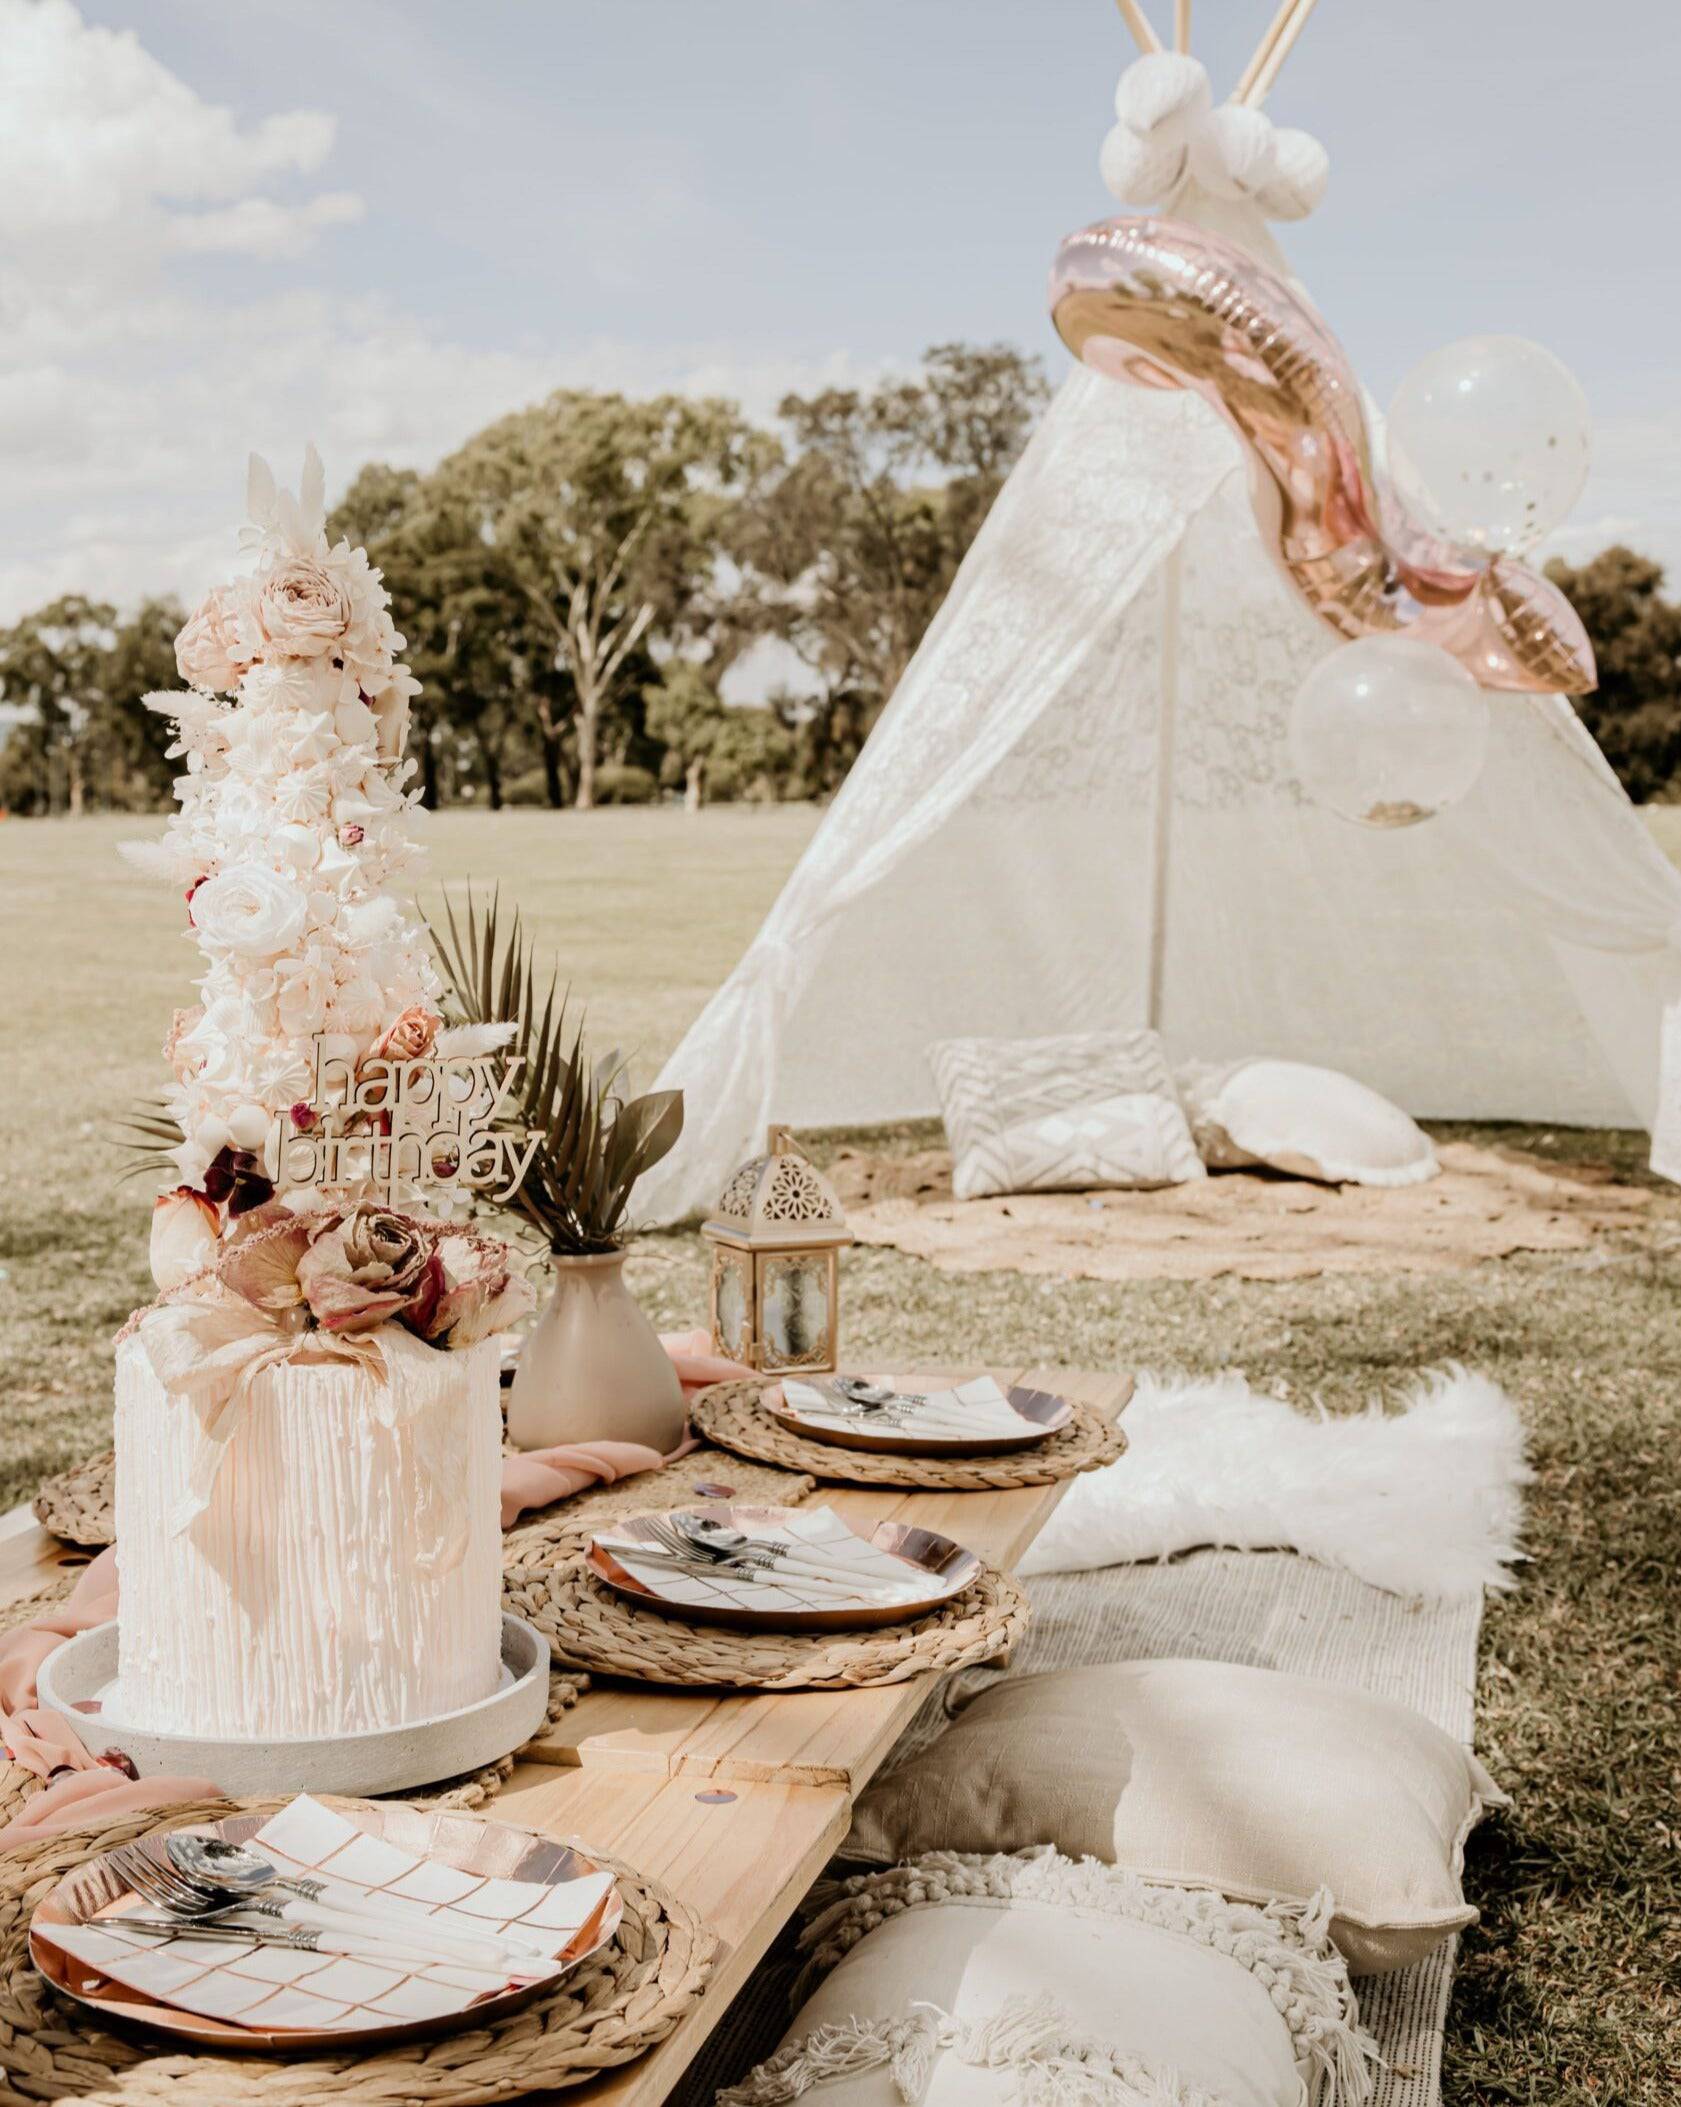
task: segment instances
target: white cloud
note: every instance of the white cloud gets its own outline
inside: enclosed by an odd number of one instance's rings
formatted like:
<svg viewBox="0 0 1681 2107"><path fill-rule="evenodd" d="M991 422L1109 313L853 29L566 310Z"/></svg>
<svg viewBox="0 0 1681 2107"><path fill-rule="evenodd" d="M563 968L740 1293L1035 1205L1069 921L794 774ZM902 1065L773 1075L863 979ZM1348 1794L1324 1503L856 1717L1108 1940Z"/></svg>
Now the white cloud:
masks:
<svg viewBox="0 0 1681 2107"><path fill-rule="evenodd" d="M79 589L126 604L151 591L191 598L229 567L248 451L255 447L289 470L310 438L320 446L337 489L369 458L426 467L492 417L563 385L730 394L764 417L788 390L873 378L841 352L816 361L738 355L730 345L690 344L655 350L604 339L562 353L534 345L511 351L459 343L379 297L346 298L291 282L283 266L362 215L362 200L342 188L297 191L329 161L334 122L321 112L292 111L243 127L151 57L133 36L86 25L68 0L0 0L0 471L11 529L0 534L0 621L59 593ZM262 265L245 299L195 289L196 260L234 255Z"/></svg>
<svg viewBox="0 0 1681 2107"><path fill-rule="evenodd" d="M335 123L324 113L306 110L277 114L243 130L228 110L208 104L144 50L135 35L89 26L68 0L0 0L0 233L14 280L21 274L28 297L50 308L65 294L79 307L88 271L133 279L171 248L238 245L242 232L260 254L276 254L277 228L290 222L302 240L344 203L308 198L290 205L265 193L320 168L332 149Z"/></svg>

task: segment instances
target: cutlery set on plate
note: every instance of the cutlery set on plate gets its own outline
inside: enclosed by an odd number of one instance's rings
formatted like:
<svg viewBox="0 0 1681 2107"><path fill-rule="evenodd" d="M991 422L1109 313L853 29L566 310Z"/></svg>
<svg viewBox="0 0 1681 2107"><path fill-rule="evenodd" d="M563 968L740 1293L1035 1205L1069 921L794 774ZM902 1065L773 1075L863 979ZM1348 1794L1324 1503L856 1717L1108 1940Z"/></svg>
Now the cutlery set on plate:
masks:
<svg viewBox="0 0 1681 2107"><path fill-rule="evenodd" d="M587 1555L590 1568L606 1587L661 1615L767 1631L862 1629L908 1620L937 1607L974 1581L980 1563L959 1545L930 1531L883 1523L865 1534L827 1507L791 1509L722 1506L634 1516L592 1538ZM807 1381L790 1378L763 1395L761 1408L805 1436L838 1446L943 1457L997 1453L1045 1441L1070 1422L1072 1409L1060 1398L1018 1386L1007 1391L989 1376L949 1385L911 1385L877 1375L839 1375Z"/></svg>
<svg viewBox="0 0 1681 2107"><path fill-rule="evenodd" d="M451 1931L438 1925L423 1911L397 1903L333 1903L333 1889L321 1879L285 1877L268 1859L245 1847L180 1831L163 1839L161 1851L143 1842L120 1847L109 1853L109 1865L154 1911L127 1911L121 1918L122 1929L177 1938L227 1939L233 1933L259 1944L423 1967L439 1960L500 1974L512 1981L538 1980L554 1972L554 1958L532 1940Z"/></svg>

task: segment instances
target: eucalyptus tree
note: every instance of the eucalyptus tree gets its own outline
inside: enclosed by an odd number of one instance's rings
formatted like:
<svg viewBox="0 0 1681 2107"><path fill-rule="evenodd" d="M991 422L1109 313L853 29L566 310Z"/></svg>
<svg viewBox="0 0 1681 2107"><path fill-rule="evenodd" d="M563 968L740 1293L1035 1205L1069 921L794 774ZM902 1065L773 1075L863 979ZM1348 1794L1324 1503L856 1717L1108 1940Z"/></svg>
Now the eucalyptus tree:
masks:
<svg viewBox="0 0 1681 2107"><path fill-rule="evenodd" d="M820 678L829 694L870 718L891 694L946 593L975 533L1025 442L1047 391L1037 363L1007 346L976 347L948 344L932 347L916 376L886 380L871 390L829 388L810 396L788 395L778 409L790 443L786 457L765 461L731 520L730 549L741 578L729 621L736 639L766 632L780 636Z"/></svg>
<svg viewBox="0 0 1681 2107"><path fill-rule="evenodd" d="M440 504L463 513L527 605L565 687L537 699L545 756L556 754L569 731L576 764L575 802L581 810L593 805L604 717L639 686L647 649L656 640L677 647L707 628L718 592L720 535L734 492L752 477L773 445L728 402L664 396L645 401L581 391L561 391L488 427L442 464L433 480Z"/></svg>

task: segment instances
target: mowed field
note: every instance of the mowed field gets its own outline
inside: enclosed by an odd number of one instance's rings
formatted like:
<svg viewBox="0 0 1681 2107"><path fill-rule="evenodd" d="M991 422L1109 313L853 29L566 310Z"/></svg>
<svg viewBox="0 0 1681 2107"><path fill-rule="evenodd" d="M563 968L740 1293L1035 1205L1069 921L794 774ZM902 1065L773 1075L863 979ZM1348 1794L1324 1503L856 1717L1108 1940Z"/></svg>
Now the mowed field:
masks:
<svg viewBox="0 0 1681 2107"><path fill-rule="evenodd" d="M1466 1881L1484 1921L1463 1940L1443 2072L1446 2107L1670 2107L1681 2094L1681 1822L1681 1324L1681 1194L1657 1191L1646 1231L1586 1253L1518 1257L1458 1275L1124 1284L943 1273L889 1249L848 1253L842 1294L850 1353L863 1362L997 1362L1245 1371L1256 1384L1339 1410L1394 1396L1419 1369L1461 1359L1505 1385L1525 1417L1536 1474L1519 1585L1488 1604L1479 1687L1479 1749L1516 1804L1472 1839ZM161 1035L196 972L179 902L127 874L114 849L136 822L0 823L0 1507L108 1441L112 1334L150 1290L144 1252L149 1190L114 1183L120 1163L106 1136L125 1104L161 1082ZM723 809L692 818L676 812L445 814L434 824L432 884L501 883L587 1002L597 1043L625 1046L644 1081L740 954L817 823L808 808ZM693 1322L703 1308L705 1261L697 1236L646 1237L631 1260L634 1285L661 1325ZM1504 1131L1500 1137L1550 1157L1594 1161L1641 1179L1641 1136ZM1647 815L1665 849L1681 863L1681 809Z"/></svg>

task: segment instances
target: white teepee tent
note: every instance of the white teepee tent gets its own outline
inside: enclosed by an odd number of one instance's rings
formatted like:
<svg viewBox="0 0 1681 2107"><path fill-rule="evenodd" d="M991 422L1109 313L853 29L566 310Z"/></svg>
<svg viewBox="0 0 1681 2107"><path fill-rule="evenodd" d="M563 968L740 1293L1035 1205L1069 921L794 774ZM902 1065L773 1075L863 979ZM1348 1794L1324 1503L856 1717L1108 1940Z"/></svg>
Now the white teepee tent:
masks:
<svg viewBox="0 0 1681 2107"><path fill-rule="evenodd" d="M977 538L945 603L830 811L749 950L667 1064L660 1083L686 1090L689 1123L681 1146L638 1190L650 1219L675 1220L709 1204L773 1119L808 1126L882 1122L937 1109L925 1048L944 1036L1027 1035L1157 1024L1174 1062L1270 1053L1349 1071L1419 1115L1649 1127L1654 1167L1681 1178L1681 885L1566 700L1490 694L1490 757L1471 796L1430 823L1390 833L1358 827L1308 802L1291 769L1285 727L1304 671L1337 643L1297 599L1261 546L1238 444L1214 413L1187 395L1138 390L1079 369L1069 375ZM1260 210L1300 217L1324 179L1302 134L1281 134L1269 183L1255 181L1256 133L1231 127L1232 166L1219 167L1220 137L1167 156L1170 215L1210 226L1283 271Z"/></svg>

